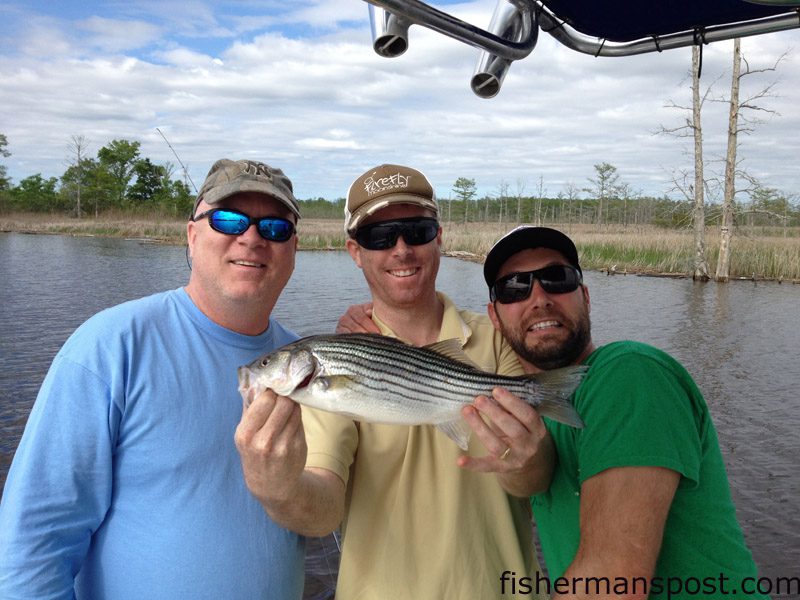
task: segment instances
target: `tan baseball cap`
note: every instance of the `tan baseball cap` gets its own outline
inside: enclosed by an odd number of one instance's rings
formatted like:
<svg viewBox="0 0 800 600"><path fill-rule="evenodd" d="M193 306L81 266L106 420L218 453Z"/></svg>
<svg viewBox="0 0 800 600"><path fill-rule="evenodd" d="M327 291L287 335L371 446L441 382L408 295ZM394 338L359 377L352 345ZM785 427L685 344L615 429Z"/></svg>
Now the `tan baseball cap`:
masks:
<svg viewBox="0 0 800 600"><path fill-rule="evenodd" d="M271 167L264 163L251 160L241 160L219 159L211 168L198 194L194 212L201 200L211 205L218 204L232 195L243 192L253 192L265 194L278 200L291 210L294 215L299 219L300 215L298 202L293 194L293 187L289 178L279 169Z"/></svg>
<svg viewBox="0 0 800 600"><path fill-rule="evenodd" d="M425 176L418 170L399 165L384 164L367 171L356 179L349 188L345 208L345 229L348 234L352 234L366 217L390 205L403 203L417 205L430 210L438 217L438 208L433 187Z"/></svg>

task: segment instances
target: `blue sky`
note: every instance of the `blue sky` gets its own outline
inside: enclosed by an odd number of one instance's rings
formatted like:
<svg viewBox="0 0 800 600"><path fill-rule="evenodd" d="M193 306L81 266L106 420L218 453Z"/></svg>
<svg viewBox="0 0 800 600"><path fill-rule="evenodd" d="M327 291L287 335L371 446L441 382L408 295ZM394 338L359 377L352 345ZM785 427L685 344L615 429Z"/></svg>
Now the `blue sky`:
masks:
<svg viewBox="0 0 800 600"><path fill-rule="evenodd" d="M28 175L59 176L65 171L72 136L84 136L91 154L114 139L140 141L142 154L159 163L178 163L156 128L167 136L198 187L216 158L256 158L283 168L294 182L298 197L342 197L355 176L381 162L405 163L427 173L441 198L447 198L457 177L475 178L480 194L498 194L504 183L512 193L542 190L551 195L588 186L596 163L611 162L634 193L675 196L673 180L692 167L688 141L654 134L660 126L675 127L687 116L666 104L689 105L690 48L628 58L595 58L566 49L544 33L530 56L512 65L499 96L488 100L475 97L468 85L479 56L476 49L415 25L411 28L409 50L397 59L384 59L372 52L367 4L361 0L246 1L218 3L195 1L8 1L0 6L0 132L7 136L11 157L2 160L15 183ZM743 39L743 51L753 67L767 67L788 51L777 72L747 78L743 94L753 94L772 82L776 96L759 102L778 113L740 140L744 167L765 186L800 195L797 164L800 145L800 30ZM722 42L705 47L702 87L712 86L711 98L729 94L731 42ZM722 171L718 161L725 151L726 105L708 102L704 120L708 176ZM488 26L495 0L430 3L484 28Z"/></svg>

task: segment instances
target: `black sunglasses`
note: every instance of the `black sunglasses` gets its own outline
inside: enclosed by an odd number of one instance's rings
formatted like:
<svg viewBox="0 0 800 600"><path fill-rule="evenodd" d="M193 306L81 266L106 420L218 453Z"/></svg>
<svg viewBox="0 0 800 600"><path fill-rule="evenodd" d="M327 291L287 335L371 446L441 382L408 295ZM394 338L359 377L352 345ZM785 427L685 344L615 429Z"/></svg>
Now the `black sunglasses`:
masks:
<svg viewBox="0 0 800 600"><path fill-rule="evenodd" d="M528 298L532 291L535 279L539 281L543 290L550 294L559 294L573 292L582 284L582 278L580 272L575 267L567 265L552 265L537 270L513 273L498 279L490 289L490 301L496 301L502 304L508 304L522 301Z"/></svg>
<svg viewBox="0 0 800 600"><path fill-rule="evenodd" d="M357 229L353 236L359 245L369 250L382 250L393 248L397 241L401 234L406 244L414 246L427 244L436 238L439 228L439 223L435 218L425 217L412 217L368 224Z"/></svg>
<svg viewBox="0 0 800 600"><path fill-rule="evenodd" d="M195 222L207 217L211 228L218 232L228 235L241 235L254 223L259 233L265 240L276 242L286 242L291 238L295 231L294 225L290 220L279 217L252 217L240 211L222 208L216 208L204 212L189 219Z"/></svg>

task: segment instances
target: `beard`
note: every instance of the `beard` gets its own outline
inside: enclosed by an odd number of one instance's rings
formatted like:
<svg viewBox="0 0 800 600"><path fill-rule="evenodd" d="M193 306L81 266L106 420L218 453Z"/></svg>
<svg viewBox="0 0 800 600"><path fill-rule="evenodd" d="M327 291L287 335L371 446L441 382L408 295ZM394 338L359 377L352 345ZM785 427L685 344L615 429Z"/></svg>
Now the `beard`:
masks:
<svg viewBox="0 0 800 600"><path fill-rule="evenodd" d="M552 339L543 339L530 344L526 343L527 329L521 322L513 323L506 323L498 316L501 334L509 343L520 358L541 370L550 370L573 365L591 343L591 325L588 310L584 308L574 321L563 318L558 319L562 326L558 332L566 331L566 337L560 340Z"/></svg>

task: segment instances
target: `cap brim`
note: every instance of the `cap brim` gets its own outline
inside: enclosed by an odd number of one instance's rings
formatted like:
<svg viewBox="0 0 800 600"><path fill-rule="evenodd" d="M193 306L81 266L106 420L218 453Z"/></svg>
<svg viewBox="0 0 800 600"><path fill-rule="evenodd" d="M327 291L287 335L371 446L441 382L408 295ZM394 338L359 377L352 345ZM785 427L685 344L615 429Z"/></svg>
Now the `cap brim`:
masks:
<svg viewBox="0 0 800 600"><path fill-rule="evenodd" d="M545 227L522 226L512 231L496 242L487 255L484 264L484 277L489 288L494 284L501 267L510 257L525 249L548 248L558 251L565 257L570 264L582 272L579 264L577 250L571 239L560 231Z"/></svg>
<svg viewBox="0 0 800 600"><path fill-rule="evenodd" d="M277 188L264 182L248 181L243 182L239 181L216 187L208 192L200 199L198 199L197 204L201 201L211 205L218 204L227 198L236 194L245 192L259 193L279 201L285 206L299 219L300 215L298 208Z"/></svg>
<svg viewBox="0 0 800 600"><path fill-rule="evenodd" d="M383 197L359 206L350 216L346 225L346 230L349 232L355 231L364 219L379 211L391 205L400 204L410 204L433 211L438 217L438 206L434 200L411 194L398 194L387 197Z"/></svg>

